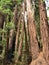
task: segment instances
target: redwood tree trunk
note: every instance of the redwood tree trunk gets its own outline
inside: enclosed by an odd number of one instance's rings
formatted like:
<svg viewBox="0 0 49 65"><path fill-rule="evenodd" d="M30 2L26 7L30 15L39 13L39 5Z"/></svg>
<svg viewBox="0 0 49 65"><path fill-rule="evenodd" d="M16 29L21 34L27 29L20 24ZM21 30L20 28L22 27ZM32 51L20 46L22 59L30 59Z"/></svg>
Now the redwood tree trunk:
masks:
<svg viewBox="0 0 49 65"><path fill-rule="evenodd" d="M36 31L35 23L34 16L34 8L32 12L31 6L32 8L31 4L31 1L30 0L26 0L27 9L28 19L29 30L30 40L30 44L32 57L33 60L37 58L39 53L38 40L37 42Z"/></svg>
<svg viewBox="0 0 49 65"><path fill-rule="evenodd" d="M48 21L47 17L46 8L45 2L44 2L41 0L39 0L39 6L40 18L40 29L41 35L41 39L43 46L43 55L45 59L48 59L48 55L49 57L48 52L49 54L48 50L49 46L48 48L49 43L49 39L48 26Z"/></svg>

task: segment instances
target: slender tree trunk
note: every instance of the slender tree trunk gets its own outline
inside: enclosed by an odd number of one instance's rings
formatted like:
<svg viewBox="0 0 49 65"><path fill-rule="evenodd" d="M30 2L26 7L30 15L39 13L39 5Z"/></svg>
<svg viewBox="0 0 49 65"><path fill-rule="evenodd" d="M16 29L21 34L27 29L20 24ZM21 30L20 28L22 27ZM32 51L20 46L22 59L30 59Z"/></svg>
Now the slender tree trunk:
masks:
<svg viewBox="0 0 49 65"><path fill-rule="evenodd" d="M0 14L0 28L3 29L3 27L5 19L4 20L5 16L1 13ZM2 41L2 34L0 34L0 41Z"/></svg>
<svg viewBox="0 0 49 65"><path fill-rule="evenodd" d="M11 28L10 33L9 44L9 49L11 49L13 44L14 35L16 35L14 30L12 29ZM17 17L16 19L17 15L17 6L15 6L14 14L13 21L15 25L16 28L17 24L16 26L17 21Z"/></svg>
<svg viewBox="0 0 49 65"><path fill-rule="evenodd" d="M13 21L15 25L16 30L17 29L18 21L18 16L19 18L18 11L18 6L16 4L15 7L14 14Z"/></svg>
<svg viewBox="0 0 49 65"><path fill-rule="evenodd" d="M6 42L5 49L4 58L4 62L2 62L6 65L8 61L6 60L8 60L8 56L9 44L9 30L7 28L6 32L7 30L6 35ZM9 15L5 15L7 16L5 19L5 27L6 25L9 21L8 19Z"/></svg>
<svg viewBox="0 0 49 65"><path fill-rule="evenodd" d="M22 46L23 40L24 36L23 38L24 32L24 21L23 20L21 21L22 27L21 29L22 31L20 35L20 40L18 50L18 56L17 61L18 61L22 53Z"/></svg>
<svg viewBox="0 0 49 65"><path fill-rule="evenodd" d="M14 37L15 33L14 35L14 30L10 30L10 34L9 43L9 49L13 48L12 47L12 45Z"/></svg>
<svg viewBox="0 0 49 65"><path fill-rule="evenodd" d="M14 37L16 36L15 30L11 29L10 32L9 44L9 49L11 49L13 45L14 43L15 45L15 41L13 44ZM16 18L18 13L17 10L17 6L15 6L14 14L13 21L16 28L17 24L17 19L19 18Z"/></svg>
<svg viewBox="0 0 49 65"><path fill-rule="evenodd" d="M26 5L27 5L27 14L28 14L29 35L30 35L30 47L31 47L32 60L36 59L38 57L38 54L39 54L39 47L38 47L38 41L37 41L37 37L36 36L35 20L34 20L34 8L33 11L32 10L31 8L32 6L31 6L31 1L30 0L26 0ZM33 12L33 13L32 13Z"/></svg>
<svg viewBox="0 0 49 65"><path fill-rule="evenodd" d="M21 16L20 16L18 21L18 25L16 35L15 46L15 62L17 62L16 53L17 55L18 48L18 44L20 43L18 43L20 32L20 28Z"/></svg>
<svg viewBox="0 0 49 65"><path fill-rule="evenodd" d="M4 65L8 64L7 63L8 55L9 43L9 30L6 35L6 43L5 50L4 61Z"/></svg>
<svg viewBox="0 0 49 65"><path fill-rule="evenodd" d="M0 28L3 28L4 22L4 20L5 16L1 13L0 14Z"/></svg>

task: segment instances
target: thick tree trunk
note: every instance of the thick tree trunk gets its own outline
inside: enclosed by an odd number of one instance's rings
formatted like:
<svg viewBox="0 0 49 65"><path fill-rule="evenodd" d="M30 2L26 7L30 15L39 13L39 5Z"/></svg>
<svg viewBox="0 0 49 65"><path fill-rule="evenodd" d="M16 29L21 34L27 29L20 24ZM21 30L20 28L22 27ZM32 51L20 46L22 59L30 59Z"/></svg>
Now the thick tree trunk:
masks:
<svg viewBox="0 0 49 65"><path fill-rule="evenodd" d="M39 0L39 7L40 19L40 29L41 35L41 39L43 46L43 50L39 55L38 57L35 61L31 61L33 62L29 65L49 65L49 63L48 58L49 54L48 50L49 40L48 27L48 22L47 18L46 9L45 2L44 2L41 0Z"/></svg>
<svg viewBox="0 0 49 65"><path fill-rule="evenodd" d="M29 38L29 30L28 26L27 13L27 9L26 11L27 7L26 9L26 4L25 0L24 1L22 5L23 12L22 10L23 14L24 20L24 27L25 39L25 53L26 51L25 56L27 56L27 59L24 60L26 60L26 64L28 65L31 61L32 60L30 52L30 45L29 41L30 43Z"/></svg>
<svg viewBox="0 0 49 65"><path fill-rule="evenodd" d="M38 47L38 41L37 41L37 37L36 36L35 20L34 20L34 8L33 11L32 10L31 8L32 6L31 6L31 3L30 0L29 1L28 0L26 0L26 5L27 5L27 14L28 14L29 35L30 35L30 47L31 47L32 60L36 59L38 57L38 54L39 54L39 47ZM32 13L33 12L33 13Z"/></svg>
<svg viewBox="0 0 49 65"><path fill-rule="evenodd" d="M41 0L39 0L39 6L40 18L40 29L41 35L41 39L43 46L43 55L45 59L48 59L49 54L47 53L49 53L48 50L49 46L48 48L49 43L49 39L48 26L48 21L47 17L46 8L45 2L44 2Z"/></svg>

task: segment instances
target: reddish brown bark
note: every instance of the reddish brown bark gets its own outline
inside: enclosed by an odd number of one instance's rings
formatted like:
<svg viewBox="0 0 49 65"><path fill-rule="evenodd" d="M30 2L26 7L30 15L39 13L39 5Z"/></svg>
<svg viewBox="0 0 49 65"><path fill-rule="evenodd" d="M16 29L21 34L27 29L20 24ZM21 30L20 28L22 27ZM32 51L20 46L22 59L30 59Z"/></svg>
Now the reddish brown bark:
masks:
<svg viewBox="0 0 49 65"><path fill-rule="evenodd" d="M41 52L36 60L32 61L30 65L48 65L47 61L43 58L43 53Z"/></svg>
<svg viewBox="0 0 49 65"><path fill-rule="evenodd" d="M39 54L38 58L34 61L31 61L33 62L29 65L49 65L48 58L49 54L48 50L49 40L48 27L48 22L47 18L46 9L45 2L44 2L41 0L39 0L39 7L40 19L40 29L41 35L41 39L43 46L43 51Z"/></svg>
<svg viewBox="0 0 49 65"><path fill-rule="evenodd" d="M41 0L39 0L39 6L40 18L40 29L41 35L41 39L43 46L43 55L45 59L48 59L49 54L48 56L48 51L49 39L48 26L48 21L47 17L46 8L45 2L44 2Z"/></svg>
<svg viewBox="0 0 49 65"><path fill-rule="evenodd" d="M37 41L37 37L36 37L36 28L35 29L34 10L32 11L32 9L31 9L32 6L31 6L31 3L30 0L29 1L28 0L26 0L26 5L27 5L27 14L28 14L28 26L29 26L29 35L30 35L30 48L31 48L32 59L34 60L35 59L38 57L38 54L39 54L38 41ZM33 12L33 13L32 13Z"/></svg>

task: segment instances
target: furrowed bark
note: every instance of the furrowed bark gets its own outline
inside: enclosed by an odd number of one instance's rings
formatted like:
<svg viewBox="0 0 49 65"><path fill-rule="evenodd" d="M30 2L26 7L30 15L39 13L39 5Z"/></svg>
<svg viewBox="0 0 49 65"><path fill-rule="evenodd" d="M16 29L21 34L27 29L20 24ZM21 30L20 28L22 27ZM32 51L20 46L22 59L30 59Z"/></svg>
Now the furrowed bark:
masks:
<svg viewBox="0 0 49 65"><path fill-rule="evenodd" d="M36 28L35 29L34 10L32 11L32 9L31 9L31 3L30 0L29 1L28 0L26 0L26 5L27 5L27 14L28 14L29 35L30 35L30 48L31 48L32 60L36 59L38 56L39 55L39 47L38 47L38 41L37 41L37 37L36 37ZM33 13L32 13L33 12Z"/></svg>
<svg viewBox="0 0 49 65"><path fill-rule="evenodd" d="M41 0L39 0L39 7L40 19L40 29L41 35L41 39L43 46L43 55L45 59L48 59L49 55L48 49L49 51L48 47L49 49L49 39L48 26L48 21L47 17L46 8L45 2L44 2Z"/></svg>
<svg viewBox="0 0 49 65"><path fill-rule="evenodd" d="M25 0L23 5L24 13L24 26L25 32L24 30L25 34L25 42L26 44L25 43L26 47L26 51L29 51L29 36L28 29L28 25L27 16L26 5Z"/></svg>
<svg viewBox="0 0 49 65"><path fill-rule="evenodd" d="M26 61L28 65L29 63L30 65L30 63L32 59L30 53L30 46L29 41L30 43L29 38L29 33L28 29L29 31L28 24L27 15L26 4L25 0L24 0L23 7L24 19L24 27L25 39L25 52L27 53L25 53L27 57Z"/></svg>
<svg viewBox="0 0 49 65"><path fill-rule="evenodd" d="M43 49L41 53L40 53L38 57L35 61L31 61L33 62L29 65L49 65L48 56L49 56L48 52L49 54L48 50L49 40L48 27L48 22L47 18L46 9L45 2L41 1L43 0L38 0L39 2L39 8L40 20L40 28L41 36L41 40L43 45Z"/></svg>

